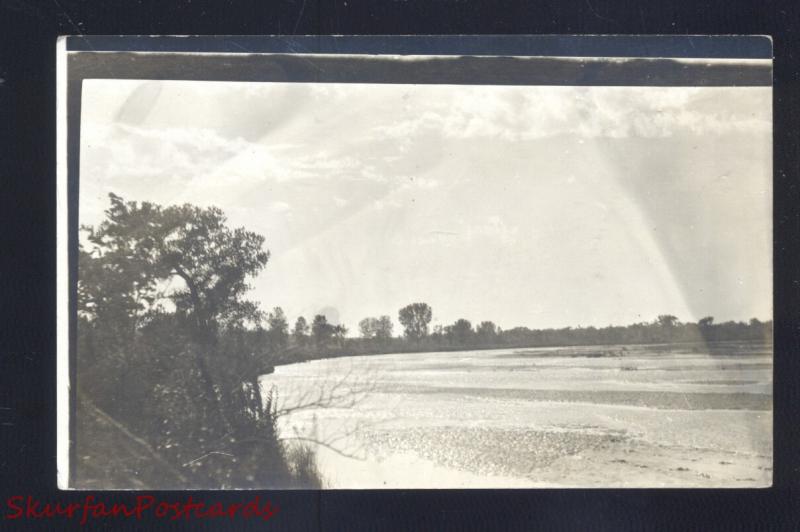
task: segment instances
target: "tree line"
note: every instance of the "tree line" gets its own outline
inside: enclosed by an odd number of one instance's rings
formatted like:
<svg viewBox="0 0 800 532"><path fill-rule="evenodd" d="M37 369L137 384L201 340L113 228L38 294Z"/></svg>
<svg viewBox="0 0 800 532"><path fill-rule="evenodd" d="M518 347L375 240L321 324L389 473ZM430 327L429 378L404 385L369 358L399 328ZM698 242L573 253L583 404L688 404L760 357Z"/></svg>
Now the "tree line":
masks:
<svg viewBox="0 0 800 532"><path fill-rule="evenodd" d="M279 322L267 333L278 363L289 363L301 360L338 356L388 353L393 352L414 352L465 349L484 349L514 347L547 347L636 344L715 343L730 341L743 342L772 342L772 322L752 318L748 323L731 321L715 323L713 317L707 316L695 322L682 322L675 316L667 314L657 316L654 320L622 326L534 329L520 327L504 330L491 321L482 321L475 324L466 319L459 319L448 325L431 326L434 311L426 302L415 302L398 310L398 321L403 329L401 336L393 336L394 325L390 316L366 317L359 322L360 337L347 337L348 330L341 325L331 326L323 315L315 315L310 331L305 317L299 317L290 336L283 311L276 307L270 315L280 317Z"/></svg>

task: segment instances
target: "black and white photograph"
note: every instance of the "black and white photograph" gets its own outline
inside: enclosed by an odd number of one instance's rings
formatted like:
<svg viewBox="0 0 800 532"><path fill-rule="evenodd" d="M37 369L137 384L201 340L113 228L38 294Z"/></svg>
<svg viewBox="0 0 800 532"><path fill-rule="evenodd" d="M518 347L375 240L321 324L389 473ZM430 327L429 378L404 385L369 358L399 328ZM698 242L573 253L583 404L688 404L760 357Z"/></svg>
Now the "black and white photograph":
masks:
<svg viewBox="0 0 800 532"><path fill-rule="evenodd" d="M705 41L706 56L633 55L537 54L470 48L472 52L411 51L278 52L148 51L144 36L135 49L96 51L78 39L61 41L59 91L59 486L71 489L470 489L497 488L765 488L773 482L772 64L769 38L733 38Z"/></svg>

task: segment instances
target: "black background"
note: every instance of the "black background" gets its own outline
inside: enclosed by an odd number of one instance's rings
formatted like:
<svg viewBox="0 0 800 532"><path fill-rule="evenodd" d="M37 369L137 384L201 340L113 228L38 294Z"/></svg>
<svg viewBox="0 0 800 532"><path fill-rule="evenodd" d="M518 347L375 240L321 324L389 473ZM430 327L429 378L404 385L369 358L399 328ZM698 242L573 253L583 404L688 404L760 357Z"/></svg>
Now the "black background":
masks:
<svg viewBox="0 0 800 532"><path fill-rule="evenodd" d="M12 495L29 495L46 501L81 502L86 493L58 492L55 483L55 212L55 38L61 34L231 34L566 34L765 34L774 36L775 209L775 487L763 490L571 490L261 492L281 508L271 521L186 521L182 526L203 529L255 527L280 530L461 530L472 529L497 530L800 530L800 457L798 413L800 381L799 262L798 258L800 138L800 45L800 6L797 2L687 1L679 3L588 0L535 2L440 0L355 1L351 0L242 1L150 1L0 0L0 312L3 317L0 341L0 516L10 513L5 501ZM0 529L65 529L68 521L8 521L0 518ZM173 523L118 520L92 521L91 528L149 529ZM253 494L247 492L195 493L203 501L245 502ZM133 503L135 496L123 493L94 493L101 501ZM152 492L161 499L182 500L187 493Z"/></svg>

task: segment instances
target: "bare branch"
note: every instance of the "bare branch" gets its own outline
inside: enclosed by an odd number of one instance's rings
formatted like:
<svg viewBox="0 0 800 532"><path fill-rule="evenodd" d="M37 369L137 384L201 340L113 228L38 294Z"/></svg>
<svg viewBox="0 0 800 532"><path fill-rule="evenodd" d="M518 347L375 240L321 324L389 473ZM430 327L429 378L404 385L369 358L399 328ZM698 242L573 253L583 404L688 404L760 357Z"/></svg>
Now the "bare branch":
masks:
<svg viewBox="0 0 800 532"><path fill-rule="evenodd" d="M186 463L182 464L183 467L186 467L213 454L216 454L229 456L233 457L234 455L229 453L218 451L211 451L201 456Z"/></svg>
<svg viewBox="0 0 800 532"><path fill-rule="evenodd" d="M366 459L346 452L341 450L326 442L319 440L311 438L299 436L293 436L295 437L282 438L283 441L290 440L301 441L315 444L326 448L344 457L355 459L360 461L364 461Z"/></svg>

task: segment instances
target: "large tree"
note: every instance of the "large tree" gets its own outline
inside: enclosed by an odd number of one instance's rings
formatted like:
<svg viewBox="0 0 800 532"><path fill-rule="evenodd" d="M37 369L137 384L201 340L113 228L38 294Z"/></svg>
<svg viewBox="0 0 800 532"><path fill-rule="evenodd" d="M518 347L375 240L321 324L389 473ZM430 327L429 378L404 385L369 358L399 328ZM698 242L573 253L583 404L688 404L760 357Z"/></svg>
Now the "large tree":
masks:
<svg viewBox="0 0 800 532"><path fill-rule="evenodd" d="M428 327L432 317L432 308L426 303L419 302L410 304L400 309L398 318L405 330L406 337L412 340L418 340L428 335Z"/></svg>
<svg viewBox="0 0 800 532"><path fill-rule="evenodd" d="M112 192L110 196L111 206L106 212L106 219L96 228L86 228L92 248L88 255L101 260L101 264L112 264L116 273L125 272L130 280L130 296L140 306L154 303L154 287L172 279L179 279L183 284L170 292L162 291L158 295L171 299L179 313L189 317L199 338L213 337L220 327L241 325L258 321L260 314L255 304L243 298L249 287L245 279L258 273L267 263L270 253L262 249L265 237L241 228L230 229L221 210L214 207L202 208L190 205L163 207L150 203L127 202ZM85 293L91 291L82 275L81 279ZM84 307L92 307L89 296Z"/></svg>
<svg viewBox="0 0 800 532"><path fill-rule="evenodd" d="M203 459L190 462L192 470L201 470L224 486L229 482L265 484L279 476L281 467L285 467L269 406L262 403L258 379L265 370L264 360L246 340L248 330L258 331L263 316L256 305L246 299L247 281L265 266L270 254L263 249L264 237L241 228L229 228L222 210L188 205L165 207L146 202L129 202L111 193L105 220L96 227L86 227L86 244L80 251L78 298L79 316L79 361L88 352L97 360L112 361L104 366L115 371L117 382L135 388L139 393L131 394L122 389L108 391L113 403L132 403L156 422L163 417L163 423L150 435L179 459L207 454ZM147 375L128 372L142 365L162 369Z"/></svg>

